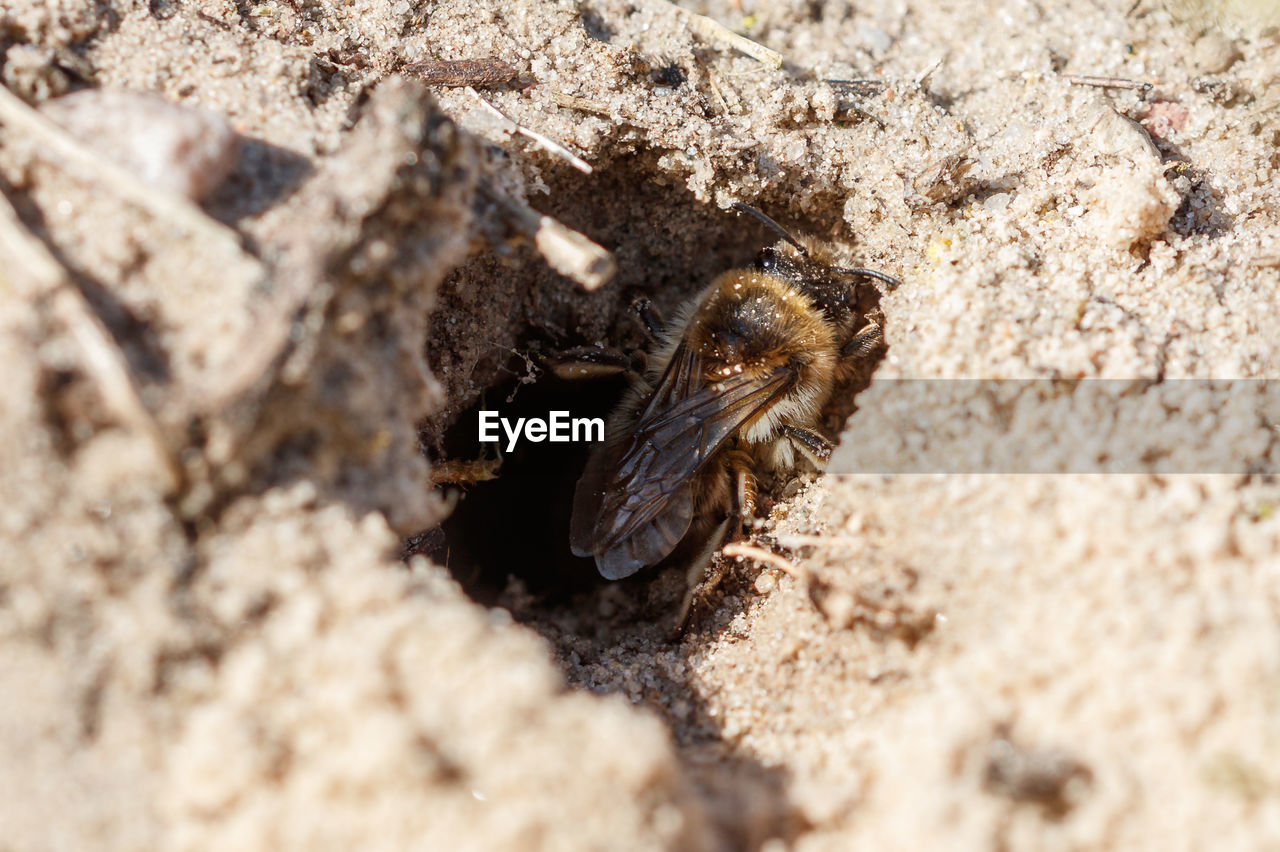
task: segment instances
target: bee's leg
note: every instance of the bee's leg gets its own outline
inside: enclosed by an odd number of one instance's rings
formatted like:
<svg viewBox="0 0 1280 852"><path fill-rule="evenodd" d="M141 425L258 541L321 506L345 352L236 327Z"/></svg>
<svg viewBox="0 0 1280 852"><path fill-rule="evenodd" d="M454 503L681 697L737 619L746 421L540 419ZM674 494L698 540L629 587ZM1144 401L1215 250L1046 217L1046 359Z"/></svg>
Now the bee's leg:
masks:
<svg viewBox="0 0 1280 852"><path fill-rule="evenodd" d="M858 360L868 357L884 347L883 331L880 325L873 321L864 326L841 350L842 357Z"/></svg>
<svg viewBox="0 0 1280 852"><path fill-rule="evenodd" d="M502 457L495 459L479 459L471 461L451 460L432 462L430 468L430 479L432 486L457 485L464 486L497 479L502 462Z"/></svg>
<svg viewBox="0 0 1280 852"><path fill-rule="evenodd" d="M646 331L651 343L659 339L662 333L664 323L649 298L641 296L636 298L632 303L632 309L641 321Z"/></svg>
<svg viewBox="0 0 1280 852"><path fill-rule="evenodd" d="M732 483L734 487L734 511L742 527L748 525L755 517L757 494L757 482L752 467L752 459L748 454L738 451L732 451L728 454L727 465L732 477Z"/></svg>
<svg viewBox="0 0 1280 852"><path fill-rule="evenodd" d="M816 466L820 467L830 459L833 449L833 443L824 436L815 431L790 425L783 425L782 432L796 449Z"/></svg>
<svg viewBox="0 0 1280 852"><path fill-rule="evenodd" d="M686 628L695 605L704 600L718 586L726 571L725 566L714 559L715 554L726 544L738 538L755 517L757 501L757 482L752 467L753 460L749 453L737 450L727 452L724 462L725 470L729 477L732 506L730 515L719 524L705 546L691 562L686 575L687 589L671 638L678 638Z"/></svg>
<svg viewBox="0 0 1280 852"><path fill-rule="evenodd" d="M668 641L673 641L681 637L687 628L695 605L717 586L725 573L725 569L717 564L714 558L716 554L732 534L731 518L726 518L716 528L705 545L690 562L686 575L686 591L673 627L668 635Z"/></svg>
<svg viewBox="0 0 1280 852"><path fill-rule="evenodd" d="M544 362L550 371L559 378L570 380L591 380L611 377L623 374L632 382L640 379L644 366L642 357L630 356L619 351L590 346L582 346L562 351L544 358Z"/></svg>

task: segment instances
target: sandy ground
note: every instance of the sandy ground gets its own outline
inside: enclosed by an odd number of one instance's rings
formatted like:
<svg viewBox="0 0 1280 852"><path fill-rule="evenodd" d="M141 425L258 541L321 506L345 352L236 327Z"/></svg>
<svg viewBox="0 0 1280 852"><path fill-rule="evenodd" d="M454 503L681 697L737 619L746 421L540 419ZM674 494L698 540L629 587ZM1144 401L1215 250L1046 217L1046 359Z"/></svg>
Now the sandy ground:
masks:
<svg viewBox="0 0 1280 852"><path fill-rule="evenodd" d="M456 849L1263 848L1280 845L1280 489L1271 474L858 474L922 422L961 440L982 425L965 401L901 379L1137 379L1138 405L1177 379L1280 378L1280 47L1276 6L1093 2L715 2L690 8L780 54L780 69L743 54L663 2L27 2L0 5L0 359L6 365L0 440L0 835L12 849L400 848ZM428 461L477 459L480 448L458 441L476 404L540 398L536 352L591 343L636 346L641 332L625 306L641 292L667 313L717 272L747 260L770 236L723 208L743 200L904 283L882 300L889 348L844 429L833 472L779 493L752 558L727 561L681 640L665 638L678 580L666 574L603 585L541 538L574 471L516 458L462 497L444 550L402 561L404 542L439 524L455 498L432 491ZM610 251L618 275L594 291L551 269L565 258L530 245L529 209L548 215ZM1227 407L1199 412L1185 446L1230 431L1258 472L1280 464L1273 426ZM409 64L496 56L511 69L473 87L426 85ZM1025 435L1061 432L1051 384L1006 384ZM591 172L517 129L556 141ZM1072 427L1106 433L1087 409ZM582 391L582 406L608 404L605 391Z"/></svg>

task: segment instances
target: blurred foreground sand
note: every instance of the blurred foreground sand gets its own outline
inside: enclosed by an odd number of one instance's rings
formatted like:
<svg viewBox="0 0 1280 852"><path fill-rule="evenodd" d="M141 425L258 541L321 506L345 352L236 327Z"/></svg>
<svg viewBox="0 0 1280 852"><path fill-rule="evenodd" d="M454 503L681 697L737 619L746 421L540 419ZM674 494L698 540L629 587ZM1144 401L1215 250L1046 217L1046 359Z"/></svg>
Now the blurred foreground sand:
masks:
<svg viewBox="0 0 1280 852"><path fill-rule="evenodd" d="M699 10L783 54L781 71L692 35L670 7L650 2L83 3L10 1L3 9L4 83L36 104L77 85L143 90L224 116L241 139L234 168L198 209L127 197L5 120L0 140L0 312L0 351L8 386L0 402L0 695L0 835L11 848L467 849L710 848L1257 848L1280 844L1280 488L1269 476L827 476L777 508L769 526L794 572L736 564L696 630L674 645L619 618L638 586L601 588L555 608L508 591L510 614L473 605L438 565L397 561L401 539L440 519L418 443L419 420L446 421L475 402L531 327L578 341L619 340L627 287L645 286L665 308L752 250L760 235L715 208L740 199L837 242L849 258L903 278L884 302L890 350L841 439L847 462L885 436L875 401L893 378L1279 378L1280 300L1280 44L1257 20L1204 30L1149 2L710 3ZM492 216L475 198L479 179L552 214L616 253L619 279L589 295L524 249L496 259ZM447 123L418 84L385 77L402 63L494 54L528 78L479 95L595 166L587 176L516 135L462 88L435 92ZM1070 82L1064 75L1108 75L1151 85L1116 89ZM859 93L825 82L858 78L885 84Z"/></svg>

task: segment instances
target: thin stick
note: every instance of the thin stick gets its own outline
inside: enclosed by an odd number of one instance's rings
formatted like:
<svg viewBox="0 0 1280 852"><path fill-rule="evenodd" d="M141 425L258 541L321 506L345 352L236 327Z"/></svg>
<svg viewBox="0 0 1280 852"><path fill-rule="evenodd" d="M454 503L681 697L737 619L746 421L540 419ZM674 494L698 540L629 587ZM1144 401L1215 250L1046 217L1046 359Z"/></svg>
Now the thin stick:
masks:
<svg viewBox="0 0 1280 852"><path fill-rule="evenodd" d="M83 356L83 365L98 389L106 406L128 427L135 429L149 441L163 464L170 488L176 487L181 480L178 468L157 422L145 405L126 360L100 318L91 310L77 287L70 281L65 270L39 241L28 233L8 199L0 194L0 254L8 263L8 274L21 278L36 293L49 293L53 312L79 347Z"/></svg>
<svg viewBox="0 0 1280 852"><path fill-rule="evenodd" d="M543 215L506 195L485 182L480 182L478 189L481 195L496 204L510 223L532 240L549 265L558 272L576 281L588 290L595 290L612 278L616 270L616 263L611 253L582 234L571 229L549 216Z"/></svg>
<svg viewBox="0 0 1280 852"><path fill-rule="evenodd" d="M694 56L695 61L700 69L706 76L710 88L713 95L720 107L723 114L728 114L732 111L727 99L717 83L716 76L707 64L696 52Z"/></svg>
<svg viewBox="0 0 1280 852"><path fill-rule="evenodd" d="M606 250L584 235L571 229L549 216L540 215L534 238L535 245L552 268L576 281L589 290L597 289L613 277L616 271L616 264L612 255Z"/></svg>
<svg viewBox="0 0 1280 852"><path fill-rule="evenodd" d="M728 29L710 17L689 11L667 0L652 0L657 4L674 10L686 19L688 28L696 34L710 41L727 45L758 61L772 70L780 69L784 61L781 54Z"/></svg>
<svg viewBox="0 0 1280 852"><path fill-rule="evenodd" d="M1059 74L1060 79L1072 84L1083 85L1102 88L1133 90L1145 93L1154 88L1152 83L1117 77L1090 75Z"/></svg>
<svg viewBox="0 0 1280 852"><path fill-rule="evenodd" d="M856 97L869 97L881 94L888 88L888 84L883 80L864 78L850 80L824 79L820 82L828 84L837 95Z"/></svg>
<svg viewBox="0 0 1280 852"><path fill-rule="evenodd" d="M51 292L64 284L66 279L65 271L44 246L24 228L15 210L4 195L0 194L0 254L10 265L5 275L7 279L16 271L16 280L30 288L23 296L32 300L42 293Z"/></svg>
<svg viewBox="0 0 1280 852"><path fill-rule="evenodd" d="M495 57L480 58L445 61L429 61L404 65L402 70L413 74L429 85L448 87L475 86L493 86L509 83L517 77L518 72L515 67Z"/></svg>
<svg viewBox="0 0 1280 852"><path fill-rule="evenodd" d="M467 91L489 112L498 118L510 124L515 131L531 139L538 145L552 154L565 160L577 169L586 174L590 174L594 171L591 165L575 155L562 145L538 132L523 126L488 102L473 89L468 86Z"/></svg>
<svg viewBox="0 0 1280 852"><path fill-rule="evenodd" d="M25 132L39 144L35 147L36 155L54 166L76 172L82 180L104 184L127 200L151 212L156 218L174 223L195 236L218 242L227 241L239 248L240 238L236 232L210 218L198 207L178 196L155 188L133 177L127 170L99 156L56 124L44 117L4 87L0 85L0 120L10 132Z"/></svg>
<svg viewBox="0 0 1280 852"><path fill-rule="evenodd" d="M943 64L943 58L940 57L915 77L916 86L923 88L927 82L931 77Z"/></svg>
<svg viewBox="0 0 1280 852"><path fill-rule="evenodd" d="M740 542L734 542L724 546L721 551L722 555L732 558L747 558L781 571L798 580L808 580L810 573L786 559L763 548Z"/></svg>
<svg viewBox="0 0 1280 852"><path fill-rule="evenodd" d="M557 105L561 107L589 113L608 118L612 117L611 111L608 104L579 96L553 91L552 96Z"/></svg>

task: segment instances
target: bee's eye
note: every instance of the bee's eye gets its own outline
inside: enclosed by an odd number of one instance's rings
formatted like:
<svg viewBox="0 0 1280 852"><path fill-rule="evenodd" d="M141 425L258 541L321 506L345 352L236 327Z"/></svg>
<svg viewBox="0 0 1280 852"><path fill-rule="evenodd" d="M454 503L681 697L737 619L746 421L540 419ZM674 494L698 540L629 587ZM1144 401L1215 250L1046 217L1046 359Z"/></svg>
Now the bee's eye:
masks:
<svg viewBox="0 0 1280 852"><path fill-rule="evenodd" d="M757 257L756 264L759 269L766 271L770 271L776 268L778 261L778 253L774 248L769 247L762 250Z"/></svg>

